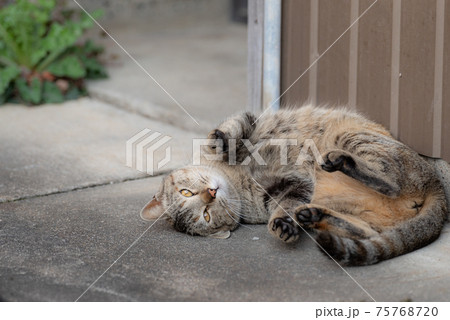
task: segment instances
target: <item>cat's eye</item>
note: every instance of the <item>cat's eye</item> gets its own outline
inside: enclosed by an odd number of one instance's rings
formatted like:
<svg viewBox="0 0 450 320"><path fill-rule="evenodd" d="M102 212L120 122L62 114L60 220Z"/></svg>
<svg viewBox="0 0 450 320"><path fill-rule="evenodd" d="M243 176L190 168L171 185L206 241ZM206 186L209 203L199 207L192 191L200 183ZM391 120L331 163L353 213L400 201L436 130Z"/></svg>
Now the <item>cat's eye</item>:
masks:
<svg viewBox="0 0 450 320"><path fill-rule="evenodd" d="M194 194L190 191L187 189L182 189L180 192L183 196L188 197L192 197Z"/></svg>
<svg viewBox="0 0 450 320"><path fill-rule="evenodd" d="M205 221L209 223L210 219L210 215L207 210L206 207L203 213L203 216L205 220Z"/></svg>

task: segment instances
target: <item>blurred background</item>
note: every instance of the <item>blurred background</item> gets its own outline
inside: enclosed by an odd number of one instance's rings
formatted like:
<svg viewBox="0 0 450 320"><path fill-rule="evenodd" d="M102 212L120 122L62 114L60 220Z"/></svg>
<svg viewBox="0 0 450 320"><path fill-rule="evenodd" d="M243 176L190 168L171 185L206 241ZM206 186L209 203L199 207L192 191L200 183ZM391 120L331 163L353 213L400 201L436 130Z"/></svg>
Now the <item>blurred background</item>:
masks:
<svg viewBox="0 0 450 320"><path fill-rule="evenodd" d="M79 0L78 3L90 12L100 9L104 10L104 16L98 21L106 30L132 56L199 122L209 127L213 126L229 115L246 108L247 90L247 27L247 0L138 0L127 1L115 0ZM172 111L186 120L185 126L196 125L191 119L187 118L173 100L102 31L96 26L87 36L97 38L99 42L104 45L106 54L104 58L110 74L109 80L92 82L89 86L92 96L124 105L133 100L133 107L144 113L150 113L152 108L159 107ZM72 1L67 1L73 7L78 6Z"/></svg>

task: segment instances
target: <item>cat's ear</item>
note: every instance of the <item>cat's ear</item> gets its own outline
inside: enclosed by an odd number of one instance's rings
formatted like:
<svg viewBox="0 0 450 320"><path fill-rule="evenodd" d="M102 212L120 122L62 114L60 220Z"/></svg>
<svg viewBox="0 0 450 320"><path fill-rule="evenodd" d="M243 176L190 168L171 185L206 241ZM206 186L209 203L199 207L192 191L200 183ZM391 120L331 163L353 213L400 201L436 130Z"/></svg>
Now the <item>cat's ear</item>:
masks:
<svg viewBox="0 0 450 320"><path fill-rule="evenodd" d="M219 231L213 234L209 235L209 237L221 239L226 239L230 237L231 233L228 229L227 231Z"/></svg>
<svg viewBox="0 0 450 320"><path fill-rule="evenodd" d="M155 220L159 218L164 214L165 210L165 209L161 201L164 190L164 182L165 180L163 179L156 194L153 196L152 200L145 205L142 209L140 213L140 217L144 220L149 221Z"/></svg>
<svg viewBox="0 0 450 320"><path fill-rule="evenodd" d="M157 196L154 196L153 199L144 206L140 213L140 217L144 220L148 221L155 220L162 216L164 213L164 208L162 202L158 200Z"/></svg>

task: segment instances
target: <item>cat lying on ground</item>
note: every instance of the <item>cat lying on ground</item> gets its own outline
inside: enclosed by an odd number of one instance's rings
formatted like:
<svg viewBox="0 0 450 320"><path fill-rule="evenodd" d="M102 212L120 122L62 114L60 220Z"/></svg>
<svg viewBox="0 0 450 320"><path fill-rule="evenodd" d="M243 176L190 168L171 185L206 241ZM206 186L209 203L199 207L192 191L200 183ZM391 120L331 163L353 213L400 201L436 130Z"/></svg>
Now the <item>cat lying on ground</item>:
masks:
<svg viewBox="0 0 450 320"><path fill-rule="evenodd" d="M258 224L267 222L269 232L282 241L289 242L296 241L303 229L313 230L319 247L334 259L344 265L370 265L421 248L438 238L447 215L446 201L443 188L432 167L415 152L395 139L381 126L345 109L329 109L306 106L293 110L282 110L270 115L264 115L259 119L249 113L238 115L225 121L208 135L215 143L207 148L207 156L220 155L220 159L201 166L192 166L175 170L164 179L157 194L142 210L141 218L152 221L162 215L179 231L194 235L227 238L240 223Z"/></svg>

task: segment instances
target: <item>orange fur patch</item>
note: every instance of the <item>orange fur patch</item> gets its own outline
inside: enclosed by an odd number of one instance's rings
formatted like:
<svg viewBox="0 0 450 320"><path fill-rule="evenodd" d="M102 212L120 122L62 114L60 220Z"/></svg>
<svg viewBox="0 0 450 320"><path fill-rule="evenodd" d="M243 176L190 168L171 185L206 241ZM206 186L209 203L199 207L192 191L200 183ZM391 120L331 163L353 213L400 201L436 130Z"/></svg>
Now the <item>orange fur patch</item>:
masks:
<svg viewBox="0 0 450 320"><path fill-rule="evenodd" d="M414 201L420 203L424 201L418 197L400 197L393 199L377 192L358 181L340 172L330 173L320 170L316 174L317 180L312 203L322 205L325 207L344 214L351 214L358 217L371 225L381 228L394 226L397 223L411 218L417 214L418 210L413 208Z"/></svg>

